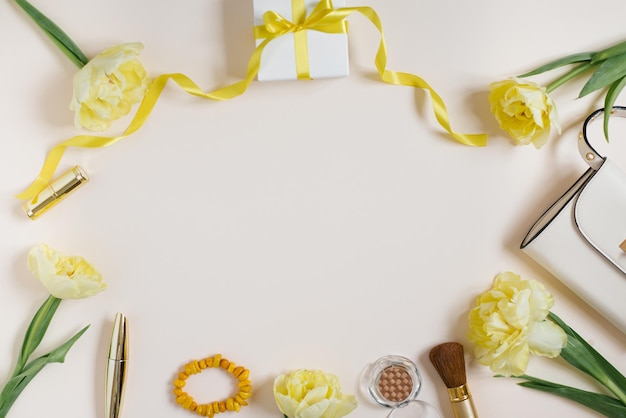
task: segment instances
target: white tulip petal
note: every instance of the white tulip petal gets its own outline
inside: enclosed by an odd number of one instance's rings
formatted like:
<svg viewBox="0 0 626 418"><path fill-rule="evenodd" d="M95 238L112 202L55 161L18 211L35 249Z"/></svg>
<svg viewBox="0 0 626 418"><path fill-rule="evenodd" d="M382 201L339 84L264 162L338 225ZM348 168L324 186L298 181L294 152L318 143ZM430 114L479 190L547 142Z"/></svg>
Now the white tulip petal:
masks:
<svg viewBox="0 0 626 418"><path fill-rule="evenodd" d="M106 285L102 280L101 275L85 260L81 257L72 256L68 257L44 244L40 244L30 249L27 260L27 265L29 269L43 284L52 296L62 299L75 299L93 296L105 289Z"/></svg>
<svg viewBox="0 0 626 418"><path fill-rule="evenodd" d="M527 337L527 342L531 353L552 358L558 356L567 343L567 335L559 326L548 320L547 320L534 324Z"/></svg>

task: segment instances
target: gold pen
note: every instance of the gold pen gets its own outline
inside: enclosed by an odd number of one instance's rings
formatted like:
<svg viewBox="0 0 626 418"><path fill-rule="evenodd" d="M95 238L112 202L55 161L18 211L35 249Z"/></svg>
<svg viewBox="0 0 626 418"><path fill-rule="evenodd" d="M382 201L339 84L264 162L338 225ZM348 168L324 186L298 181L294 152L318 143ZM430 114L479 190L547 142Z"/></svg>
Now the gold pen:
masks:
<svg viewBox="0 0 626 418"><path fill-rule="evenodd" d="M123 314L117 313L115 317L106 367L105 398L105 418L119 418L122 404L124 396L125 384L128 362L128 338L127 319Z"/></svg>

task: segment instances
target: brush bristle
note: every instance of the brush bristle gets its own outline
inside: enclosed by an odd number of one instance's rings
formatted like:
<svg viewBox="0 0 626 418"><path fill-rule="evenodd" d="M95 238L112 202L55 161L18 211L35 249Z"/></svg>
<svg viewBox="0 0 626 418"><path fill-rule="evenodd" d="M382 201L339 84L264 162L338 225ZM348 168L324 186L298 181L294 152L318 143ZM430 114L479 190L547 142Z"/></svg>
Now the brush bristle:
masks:
<svg viewBox="0 0 626 418"><path fill-rule="evenodd" d="M447 388L455 388L466 384L466 377L464 353L463 346L455 342L448 342L436 346L430 351L429 356L431 361Z"/></svg>

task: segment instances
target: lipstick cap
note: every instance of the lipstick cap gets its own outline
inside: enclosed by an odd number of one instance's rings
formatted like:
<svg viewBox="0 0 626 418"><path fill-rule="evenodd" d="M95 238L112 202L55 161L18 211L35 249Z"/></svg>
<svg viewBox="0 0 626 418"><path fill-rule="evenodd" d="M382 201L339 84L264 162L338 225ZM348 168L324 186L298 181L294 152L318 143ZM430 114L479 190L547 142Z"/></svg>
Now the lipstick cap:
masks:
<svg viewBox="0 0 626 418"><path fill-rule="evenodd" d="M87 174L78 166L76 166L59 177L32 199L23 205L23 209L31 220L35 220L40 216L62 200L82 184L88 181Z"/></svg>
<svg viewBox="0 0 626 418"><path fill-rule="evenodd" d="M117 313L115 317L109 350L108 359L124 361L128 359L128 342L127 321L126 316L121 313Z"/></svg>

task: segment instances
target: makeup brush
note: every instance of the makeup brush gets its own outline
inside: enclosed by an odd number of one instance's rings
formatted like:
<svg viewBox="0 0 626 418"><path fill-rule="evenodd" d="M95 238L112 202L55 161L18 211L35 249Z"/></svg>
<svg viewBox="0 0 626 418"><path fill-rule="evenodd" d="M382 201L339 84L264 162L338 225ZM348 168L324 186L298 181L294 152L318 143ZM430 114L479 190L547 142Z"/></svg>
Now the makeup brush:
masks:
<svg viewBox="0 0 626 418"><path fill-rule="evenodd" d="M448 393L453 410L455 418L477 418L478 416L467 384L463 346L455 342L448 342L436 346L429 352L429 357L436 370L448 389Z"/></svg>

